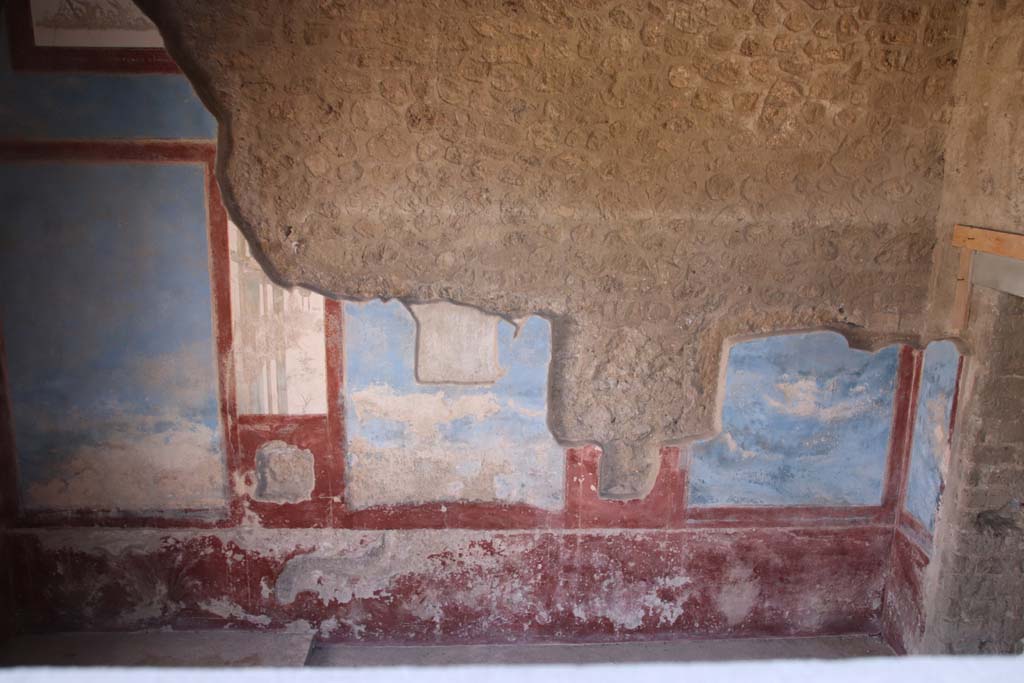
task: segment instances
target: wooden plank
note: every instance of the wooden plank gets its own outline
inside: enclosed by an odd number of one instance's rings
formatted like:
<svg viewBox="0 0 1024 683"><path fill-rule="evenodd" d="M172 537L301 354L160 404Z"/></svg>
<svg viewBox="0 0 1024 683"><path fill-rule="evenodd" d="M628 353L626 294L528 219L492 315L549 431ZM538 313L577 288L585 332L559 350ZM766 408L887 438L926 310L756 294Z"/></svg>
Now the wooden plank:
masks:
<svg viewBox="0 0 1024 683"><path fill-rule="evenodd" d="M1024 234L1018 234L968 226L957 224L954 229L952 245L970 250L1010 257L1024 260Z"/></svg>
<svg viewBox="0 0 1024 683"><path fill-rule="evenodd" d="M958 332L964 329L968 323L971 289L971 271L974 251L969 248L962 248L960 254L959 267L951 320L951 325L954 332Z"/></svg>

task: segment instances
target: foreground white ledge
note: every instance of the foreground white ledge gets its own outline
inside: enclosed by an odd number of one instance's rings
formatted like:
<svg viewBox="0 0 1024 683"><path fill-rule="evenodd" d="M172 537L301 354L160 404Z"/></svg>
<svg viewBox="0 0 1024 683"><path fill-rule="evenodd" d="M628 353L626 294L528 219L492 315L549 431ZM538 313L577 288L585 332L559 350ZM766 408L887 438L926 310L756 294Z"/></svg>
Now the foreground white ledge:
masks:
<svg viewBox="0 0 1024 683"><path fill-rule="evenodd" d="M810 661L776 660L772 661L708 663L530 666L386 667L334 669L272 669L188 668L166 669L142 668L25 668L0 671L0 682L49 683L76 681L101 683L185 681L226 683L231 681L297 683L320 681L363 683L425 682L448 683L479 683L486 681L509 683L579 680L585 677L588 683L644 683L658 681L699 681L703 683L746 681L761 683L802 683L809 681L836 683L1005 683L1024 680L1024 657L919 657Z"/></svg>

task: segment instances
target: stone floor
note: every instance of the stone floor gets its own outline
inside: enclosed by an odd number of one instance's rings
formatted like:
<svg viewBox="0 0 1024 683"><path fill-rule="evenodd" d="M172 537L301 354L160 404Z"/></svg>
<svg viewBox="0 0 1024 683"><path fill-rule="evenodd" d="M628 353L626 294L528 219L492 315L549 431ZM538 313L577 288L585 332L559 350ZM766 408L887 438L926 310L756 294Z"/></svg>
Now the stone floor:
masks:
<svg viewBox="0 0 1024 683"><path fill-rule="evenodd" d="M879 639L868 636L837 636L833 637L803 638L656 641L589 644L561 644L430 646L395 646L315 645L307 662L307 666L454 665L481 664L577 664L748 660L771 659L831 659L855 657L892 656L893 651Z"/></svg>
<svg viewBox="0 0 1024 683"><path fill-rule="evenodd" d="M628 643L431 646L336 645L314 644L311 635L230 631L149 631L125 633L68 633L19 637L0 646L0 666L273 666L307 666L324 667L495 664L577 664L759 660L768 659L828 659L888 656L893 652L877 638L866 636L844 636L803 638L662 641Z"/></svg>

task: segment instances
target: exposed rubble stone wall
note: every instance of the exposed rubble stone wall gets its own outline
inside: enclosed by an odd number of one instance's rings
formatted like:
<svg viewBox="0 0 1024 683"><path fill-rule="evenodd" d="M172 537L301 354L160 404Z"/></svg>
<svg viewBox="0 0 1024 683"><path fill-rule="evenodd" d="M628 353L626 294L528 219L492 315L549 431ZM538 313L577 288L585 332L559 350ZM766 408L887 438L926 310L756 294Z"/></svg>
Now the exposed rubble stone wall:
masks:
<svg viewBox="0 0 1024 683"><path fill-rule="evenodd" d="M970 321L965 337L970 346L961 398L963 409L955 432L950 469L936 533L936 553L927 575L926 607L928 622L918 649L931 652L1020 652L1024 629L1024 414L1024 300L975 287ZM1024 2L1017 0L977 0L971 3L956 89L956 102L946 154L946 175L936 263L931 322L937 334L947 322L956 270L956 252L947 246L953 225L959 223L1010 231L1024 232Z"/></svg>
<svg viewBox="0 0 1024 683"><path fill-rule="evenodd" d="M607 496L640 496L653 484L660 444L711 432L723 340L731 335L821 326L868 332L867 343L920 332L943 173L943 144L964 16L962 3L948 0L759 0L604 2L529 0L499 3L399 0L388 2L139 0L221 126L219 177L230 212L275 277L347 298L398 297L408 302L448 300L512 318L541 313L554 323L550 423L562 443L597 442L605 448L600 490Z"/></svg>
<svg viewBox="0 0 1024 683"><path fill-rule="evenodd" d="M928 622L920 647L922 651L963 653L1020 651L1024 637L1024 423L1021 419L1024 403L1024 300L982 289L974 296L975 316L970 326L977 361L970 365L963 387L964 411L954 437L951 475L941 508L930 575L926 577L926 607Z"/></svg>

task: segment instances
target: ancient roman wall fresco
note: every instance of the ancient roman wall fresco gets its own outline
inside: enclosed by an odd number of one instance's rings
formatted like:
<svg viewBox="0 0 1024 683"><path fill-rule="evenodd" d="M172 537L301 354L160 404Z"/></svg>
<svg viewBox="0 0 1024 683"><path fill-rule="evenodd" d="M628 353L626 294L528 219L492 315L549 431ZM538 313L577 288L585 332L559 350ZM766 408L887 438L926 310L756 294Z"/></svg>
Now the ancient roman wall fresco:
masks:
<svg viewBox="0 0 1024 683"><path fill-rule="evenodd" d="M273 284L253 257L249 245L232 224L229 229L229 246L231 262L231 305L237 409L239 414L271 414L284 415L323 414L327 412L326 357L323 296L303 289L288 290Z"/></svg>
<svg viewBox="0 0 1024 683"><path fill-rule="evenodd" d="M345 304L346 499L356 508L385 504L464 500L520 503L555 510L564 507L565 450L555 442L547 427L548 366L551 354L550 325L538 316L512 324L491 316L469 341L478 343L493 360L494 380L467 384L458 381L475 374L458 371L463 364L479 376L480 365L473 351L451 359L452 372L435 374L431 383L417 382L421 356L435 356L449 344L448 339L467 341L461 314L449 304L422 304L414 308L420 325L400 302L374 302ZM430 321L441 329L424 341L423 324L439 306L442 319ZM442 371L446 364L435 359L427 364ZM469 308L470 315L482 315Z"/></svg>
<svg viewBox="0 0 1024 683"><path fill-rule="evenodd" d="M688 498L691 505L876 505L881 502L889 448L899 350L893 346L872 354L848 348L846 340L833 332L778 336L736 343L728 352L720 435L693 445Z"/></svg>
<svg viewBox="0 0 1024 683"><path fill-rule="evenodd" d="M447 300L511 318L541 313L553 322L551 428L562 442L597 442L605 448L601 492L617 497L641 496L653 483L660 445L712 431L720 346L731 335L844 325L873 339L920 332L942 175L947 112L963 24L963 4L941 0L722 0L449 2L402 0L343 3L298 0L287 5L239 0L220 2L144 0L140 2L220 123L220 178L231 214L279 279L350 298L398 297L409 302Z"/></svg>
<svg viewBox="0 0 1024 683"><path fill-rule="evenodd" d="M679 447L654 447L708 429L723 339L736 333L793 329L841 320L903 335L913 328L916 276L899 261L922 250L937 157L943 88L910 115L885 103L945 73L959 18L932 7L885 3L788 5L758 2L635 7L502 5L495 32L479 21L462 24L458 7L432 32L371 35L350 21L354 37L378 45L371 54L355 43L338 72L343 92L323 90L356 150L327 175L357 174L355 194L329 193L347 213L326 250L320 212L300 222L303 185L275 195L291 236L282 247L310 270L273 273L364 300L344 303L271 283L253 261L283 267L262 226L243 225L257 250L230 236L215 184L206 177L205 192L213 238L214 320L220 364L204 376L169 364L161 388L220 378L227 515L181 520L170 506L140 516L99 517L94 506L55 523L157 528L32 530L56 518L21 515L22 528L3 535L22 628L308 627L333 640L432 642L534 638L587 639L681 635L776 635L878 631L898 559L893 542L904 440L917 352L902 346L899 365L886 375L894 349L862 354L828 332L762 340L781 362L822 391L805 428L822 429L847 404L860 358L873 412L888 400L891 413L871 428L893 435L881 500L861 505L878 483L876 451L855 454L874 465L845 478L846 488L804 504L786 488L743 508L726 496L710 506L687 500L692 469L680 466ZM212 143L153 143L154 138L210 138L215 127L179 77L31 75L0 70L0 89L13 96L11 135L21 138L125 138L133 164L102 162L91 173L131 165L140 179L197 170L195 164L159 160L160 150L195 145L206 160ZM350 445L360 436L389 437L400 421L362 425L354 394L385 384L417 413L440 395L427 447L393 455L388 473L353 476ZM411 36L435 40L438 63L482 64L484 81L422 76L417 60L381 66L363 55L406 54ZM245 139L248 111L220 150L278 147L265 178L281 178L277 161L317 178L319 155L302 156L269 131L258 143ZM498 86L524 69L569 85L522 98ZM299 81L293 120L296 135L325 130L324 154L338 129L305 118L309 83ZM836 344L836 355L820 370L786 345L816 339ZM393 311L384 341L360 343L360 313ZM526 453L519 446L548 438L546 411L556 435L605 444ZM0 140L15 169L74 166L70 161L22 163L32 145ZM331 252L353 267L350 282L319 280ZM397 28L446 13L388 6ZM519 41L557 51L555 61L518 62ZM299 3L286 21L269 11L268 38L291 31L305 9ZM151 200L151 208L196 198L187 181ZM490 395L484 410L447 421L459 400ZM267 104L277 81L246 80L250 101ZM638 444L657 455L650 467L620 455ZM603 493L635 494L656 471L651 494L630 500L608 499ZM462 105L442 98L461 83L475 92ZM576 128L599 133L572 157ZM842 47L835 65L815 50L833 40ZM767 427L771 447L792 456L797 450ZM241 49L231 56L229 79L248 68ZM292 398L297 385L318 387L315 402ZM387 150L415 140L417 162ZM459 317L440 300L477 304ZM100 187L99 198L134 187L130 183ZM370 22L388 22L374 5L360 15ZM270 102L267 124L291 114ZM781 392L769 395L796 410L802 402ZM438 228L436 206L455 217ZM752 52L768 36L772 53ZM734 174L734 155L751 163ZM449 35L467 47L448 52ZM87 157L103 145L74 147ZM732 84L728 63L743 65ZM128 192L128 207L148 197ZM483 443L479 471L471 454ZM467 464L442 461L456 451ZM405 301L374 299L399 292Z"/></svg>
<svg viewBox="0 0 1024 683"><path fill-rule="evenodd" d="M916 652L920 646L928 618L927 592L929 567L941 549L934 544L935 524L944 490L944 481L950 465L952 433L958 404L963 360L959 349L951 340L930 343L917 359L918 368L914 391L913 423L906 466L906 476L891 549L882 616L882 628L886 638L898 652Z"/></svg>
<svg viewBox="0 0 1024 683"><path fill-rule="evenodd" d="M959 374L961 356L956 346L949 341L931 343L924 352L921 381L918 398L905 506L907 511L923 524L929 533L933 533L944 479L949 463L953 409Z"/></svg>
<svg viewBox="0 0 1024 683"><path fill-rule="evenodd" d="M14 430L23 500L26 509L170 510L224 507L227 492L213 339L203 165L67 164L61 163L0 165L0 202L4 207L0 286Z"/></svg>
<svg viewBox="0 0 1024 683"><path fill-rule="evenodd" d="M599 501L596 488L595 452L573 449L568 456L567 494L576 481L590 481L588 490L564 501L567 514L541 522L520 522L520 532L454 529L465 524L500 524L501 510L491 511L492 517L447 516L443 533L418 528L433 525L420 508L406 508L406 518L339 517L307 521L302 526L376 524L388 529L407 524L409 531L260 530L260 516L228 521L243 527L229 532L155 530L48 532L25 530L11 536L14 585L18 587L20 621L33 627L108 628L233 625L251 628L312 627L325 639L445 642L502 638L555 638L648 637L654 635L773 635L872 631L876 629L890 528L873 522L806 519L770 522L722 530L715 521L698 530L671 529L683 523L670 499L681 500L684 484L671 478L670 498L656 500L657 514L633 511L641 501ZM329 312L324 314L325 360L354 357L352 378L389 380L409 392L415 372L416 339L413 316L399 302L346 305L358 313L335 321L352 335L331 353ZM540 410L550 354L544 320L521 321L520 338L512 338L511 324L495 321L498 380L492 385L418 384L418 388L496 393L508 408L510 400ZM308 484L312 449L274 438L324 415L249 415L253 420L295 420L272 428L255 444L253 500L268 505L296 505L318 492ZM382 325L370 339L359 333L358 309L388 309L402 324ZM225 258L212 262L229 272L227 221L221 222ZM665 453L661 471L671 473L678 463L678 451ZM595 504L621 506L595 519ZM372 351L397 349L404 360L392 363L392 354ZM607 527L602 533L576 530L582 525ZM795 343L816 335L791 335L780 339ZM60 582L38 581L38 576L61 576ZM630 525L640 527L632 533L615 529ZM579 505L584 492L591 505ZM287 325L282 315L273 324Z"/></svg>

